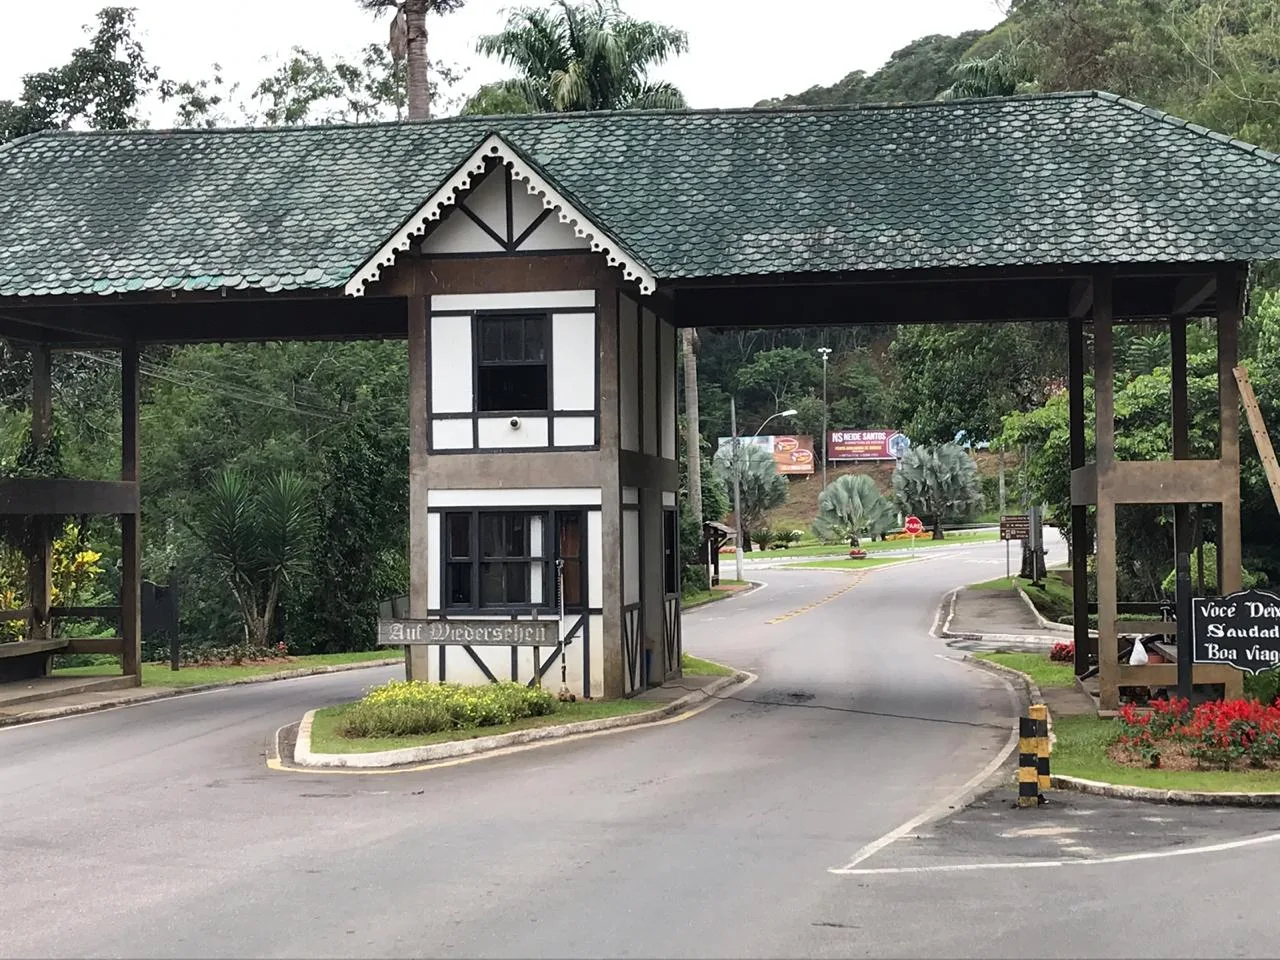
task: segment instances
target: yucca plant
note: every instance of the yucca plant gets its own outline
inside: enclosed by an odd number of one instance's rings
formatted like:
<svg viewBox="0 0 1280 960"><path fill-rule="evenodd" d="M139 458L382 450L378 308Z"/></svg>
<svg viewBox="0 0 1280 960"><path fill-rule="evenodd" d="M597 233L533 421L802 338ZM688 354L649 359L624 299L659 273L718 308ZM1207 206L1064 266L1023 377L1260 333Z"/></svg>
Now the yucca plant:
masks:
<svg viewBox="0 0 1280 960"><path fill-rule="evenodd" d="M846 474L838 477L826 486L818 498L818 514L813 525L815 534L823 541L845 540L853 548L857 548L862 537L877 537L887 533L896 524L896 513L891 503L883 496L871 476Z"/></svg>
<svg viewBox="0 0 1280 960"><path fill-rule="evenodd" d="M315 513L310 493L300 475L283 470L258 489L240 472L227 468L216 474L190 525L226 579L243 621L245 641L252 649L266 648L281 591L305 570L308 546L315 529Z"/></svg>

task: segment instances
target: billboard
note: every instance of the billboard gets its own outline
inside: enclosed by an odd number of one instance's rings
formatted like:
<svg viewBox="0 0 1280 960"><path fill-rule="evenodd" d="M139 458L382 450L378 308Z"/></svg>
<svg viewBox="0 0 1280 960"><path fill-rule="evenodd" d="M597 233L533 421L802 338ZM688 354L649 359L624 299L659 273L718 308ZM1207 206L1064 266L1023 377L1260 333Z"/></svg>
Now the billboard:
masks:
<svg viewBox="0 0 1280 960"><path fill-rule="evenodd" d="M793 474L813 474L815 459L813 448L813 437L788 435L786 436L760 436L739 438L740 445L756 444L770 451L774 459L777 472L784 475ZM732 449L732 438L720 437L717 442L720 449Z"/></svg>
<svg viewBox="0 0 1280 960"><path fill-rule="evenodd" d="M886 429L863 430L845 429L830 432L827 439L827 457L829 461L879 461L900 459L910 447L910 439L899 431Z"/></svg>

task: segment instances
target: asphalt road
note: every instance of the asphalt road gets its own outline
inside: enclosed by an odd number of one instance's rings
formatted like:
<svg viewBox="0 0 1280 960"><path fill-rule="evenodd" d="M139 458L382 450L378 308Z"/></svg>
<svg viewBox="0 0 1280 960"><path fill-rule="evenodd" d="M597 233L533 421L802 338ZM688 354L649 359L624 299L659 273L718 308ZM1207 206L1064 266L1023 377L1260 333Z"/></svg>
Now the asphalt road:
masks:
<svg viewBox="0 0 1280 960"><path fill-rule="evenodd" d="M938 601L950 586L1003 574L1002 546L939 549L920 562L880 568L845 592L846 574L771 570L762 590L689 613L686 649L757 672L760 679L728 701L683 721L417 773L318 775L269 772L262 759L269 733L308 708L346 699L395 671L380 669L238 688L0 732L0 956L468 956L1147 955L1271 953L1278 844L1159 861L1017 870L932 871L934 866L1033 856L995 830L976 837L965 821L924 824L857 866L912 872L835 874L866 847L961 789L1006 746L1012 709L1008 689L991 675L942 658L948 648L927 635ZM1253 818L1245 831L1226 819L1177 840L1181 845L1266 832L1270 821ZM1149 808L1126 804L1089 848L1100 852ZM1180 894L1144 900L1132 919L1125 910L1143 885ZM919 836L933 836L936 849L915 848Z"/></svg>

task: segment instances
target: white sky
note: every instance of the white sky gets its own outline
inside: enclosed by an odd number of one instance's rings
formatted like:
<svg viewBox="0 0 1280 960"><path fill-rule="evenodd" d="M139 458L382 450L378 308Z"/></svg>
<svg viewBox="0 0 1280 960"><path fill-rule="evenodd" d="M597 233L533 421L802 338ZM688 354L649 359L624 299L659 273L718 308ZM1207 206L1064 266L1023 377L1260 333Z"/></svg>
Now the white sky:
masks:
<svg viewBox="0 0 1280 960"><path fill-rule="evenodd" d="M997 0L793 0L783 5L747 0L622 0L628 14L686 30L691 51L658 71L657 77L675 82L694 107L736 107L838 80L853 69L875 70L894 51L922 35L991 27L1003 17ZM284 53L295 44L321 54L352 53L370 42L386 41L387 16L375 20L350 0L132 0L147 57L169 78L179 80L209 76L211 63L221 63L226 78L249 88L267 72L262 58ZM112 2L130 6L130 0L62 0L49 6L24 0L0 0L0 100L18 95L23 74L64 63L70 51L86 39L81 26L90 22L98 9ZM462 10L430 21L432 58L469 68L457 92L468 93L481 83L506 75L503 68L474 54L475 37L499 29L510 0L470 0ZM169 115L152 116L154 124L169 123Z"/></svg>

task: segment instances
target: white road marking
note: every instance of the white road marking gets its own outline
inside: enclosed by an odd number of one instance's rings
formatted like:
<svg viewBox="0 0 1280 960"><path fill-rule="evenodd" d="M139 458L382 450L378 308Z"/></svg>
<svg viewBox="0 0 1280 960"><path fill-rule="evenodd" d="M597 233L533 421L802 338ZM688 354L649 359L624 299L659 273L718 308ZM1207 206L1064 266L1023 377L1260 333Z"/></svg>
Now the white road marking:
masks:
<svg viewBox="0 0 1280 960"><path fill-rule="evenodd" d="M878 875L967 872L1106 865L1226 852L1280 841L1280 832L1261 836L1195 847L1143 852L1105 857L1068 860L1018 861L963 864L943 864L926 866L844 869L830 871L838 874L863 876Z"/></svg>
<svg viewBox="0 0 1280 960"><path fill-rule="evenodd" d="M845 867L829 868L829 872L835 874L859 873L854 868L892 843L927 823L946 815L950 811L965 806L995 772L1002 766L1018 745L1018 717L1020 710L1017 694L1009 679L993 674L987 674L998 678L1005 686L1008 693L1014 717L1009 736L1002 750L978 773L957 790L920 814L857 851ZM973 670L981 669L939 654L938 659Z"/></svg>

